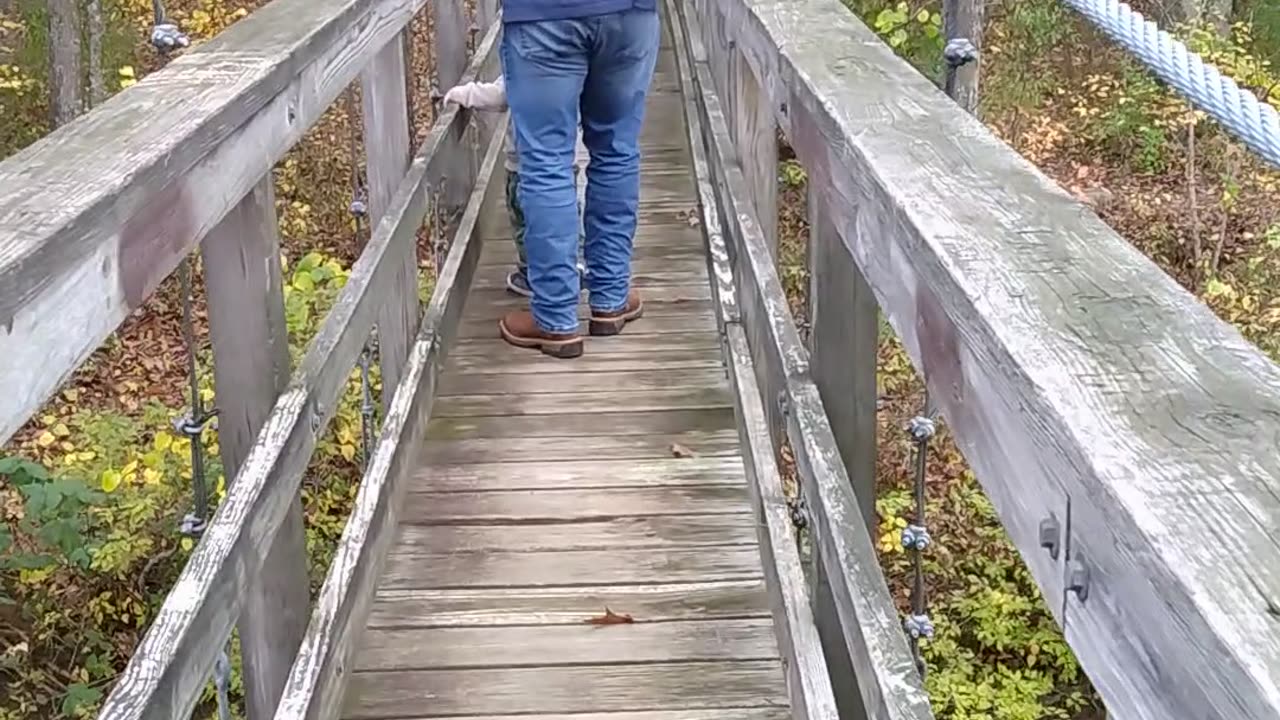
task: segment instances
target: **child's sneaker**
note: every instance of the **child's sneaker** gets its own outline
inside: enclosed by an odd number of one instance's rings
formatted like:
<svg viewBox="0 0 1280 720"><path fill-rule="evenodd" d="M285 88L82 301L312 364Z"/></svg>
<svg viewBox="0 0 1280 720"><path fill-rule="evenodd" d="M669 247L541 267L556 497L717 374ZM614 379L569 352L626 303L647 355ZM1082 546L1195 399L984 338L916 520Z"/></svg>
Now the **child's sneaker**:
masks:
<svg viewBox="0 0 1280 720"><path fill-rule="evenodd" d="M517 295L528 298L532 298L532 292L525 272L521 270L514 270L507 275L506 282L506 287L508 291Z"/></svg>
<svg viewBox="0 0 1280 720"><path fill-rule="evenodd" d="M507 275L506 282L506 287L509 292L527 298L532 298L532 292L525 271L517 269L512 271ZM579 262L577 266L580 276L584 278L589 274L583 262Z"/></svg>

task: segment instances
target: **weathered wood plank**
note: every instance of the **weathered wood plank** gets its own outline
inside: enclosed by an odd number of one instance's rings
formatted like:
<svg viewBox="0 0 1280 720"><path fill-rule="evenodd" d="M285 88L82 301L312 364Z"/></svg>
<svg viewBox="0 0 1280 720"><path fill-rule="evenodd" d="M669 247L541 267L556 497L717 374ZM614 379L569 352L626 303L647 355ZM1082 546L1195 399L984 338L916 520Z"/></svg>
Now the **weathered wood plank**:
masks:
<svg viewBox="0 0 1280 720"><path fill-rule="evenodd" d="M688 223L686 214L683 218L678 210L663 209L659 210L642 204L639 209L635 237L635 257L644 257L664 253L676 252L682 249L696 253L701 252L701 242L699 230ZM482 264L489 265L504 262L514 263L516 257L510 227L505 217L498 217L493 227L486 226L483 237L489 245L488 251L482 255ZM687 211L695 206L691 200L683 210Z"/></svg>
<svg viewBox="0 0 1280 720"><path fill-rule="evenodd" d="M866 523L873 533L876 520L876 437L878 397L877 374L879 331L879 315L874 296L833 226L819 193L812 191L809 207L809 272L810 370L823 402L830 425Z"/></svg>
<svg viewBox="0 0 1280 720"><path fill-rule="evenodd" d="M521 715L520 720L785 720L787 716L786 707L729 707L722 710L643 710L635 712L577 712L571 715ZM512 720L510 715L456 715L452 720ZM414 716L403 720L426 720L422 716Z"/></svg>
<svg viewBox="0 0 1280 720"><path fill-rule="evenodd" d="M243 465L257 435L271 413L275 401L288 385L290 368L289 339L285 319L280 252L273 178L269 175L203 239L202 246L219 418L219 442L225 475L234 479ZM310 589L301 498L296 497L288 508L256 582L246 589L245 605L239 621L242 661L245 668L246 713L258 718L268 717L278 702L294 656L305 632Z"/></svg>
<svg viewBox="0 0 1280 720"><path fill-rule="evenodd" d="M463 465L436 465L423 467L415 481L414 488L438 492L467 492L480 489L495 490L658 486L698 484L742 484L744 471L740 458L731 457L715 457L531 462L521 463L519 472L515 472L509 463L482 463Z"/></svg>
<svg viewBox="0 0 1280 720"><path fill-rule="evenodd" d="M660 357L648 357L623 354L606 354L586 355L573 361L572 366L576 372L607 372L646 371L662 369L680 370L687 369L723 368L723 360L718 352L713 353L706 350L689 350L665 353ZM516 375L539 374L565 369L566 365L564 361L527 355L521 356L505 353L498 357L486 358L482 356L456 357L451 360L450 370L460 373L491 375Z"/></svg>
<svg viewBox="0 0 1280 720"><path fill-rule="evenodd" d="M642 323L630 324L627 329L627 335L684 335L702 333L710 333L715 331L715 318L708 314L688 313L666 315L646 316ZM497 315L493 317L484 317L477 313L465 320L459 334L461 339L488 339L499 336L496 323ZM584 318L580 327L580 333L585 336L588 332L588 323Z"/></svg>
<svg viewBox="0 0 1280 720"><path fill-rule="evenodd" d="M631 390L621 386L616 391L566 392L555 394L530 394L518 393L475 395L459 395L440 399L438 416L442 418L454 418L535 415L556 415L590 413L608 415L615 410L621 412L656 412L674 410L726 408L733 406L731 397L722 382L709 387L648 390Z"/></svg>
<svg viewBox="0 0 1280 720"><path fill-rule="evenodd" d="M188 715L202 692L218 652L243 606L245 591L263 567L267 548L259 539L275 535L287 515L317 439L332 416L338 398L373 323L380 288L386 287L396 269L394 248L404 245L403 237L414 235L426 212L424 194L419 190L435 170L437 151L467 118L455 109L441 115L396 194L390 210L378 226L286 389L281 395L212 521L102 710L103 717L124 720L135 718L169 718ZM478 61L470 74L493 71L492 51Z"/></svg>
<svg viewBox="0 0 1280 720"><path fill-rule="evenodd" d="M552 394L562 392L604 392L616 389L639 391L667 388L695 389L722 385L725 381L724 371L716 368L693 368L693 369L579 372L575 371L541 373L535 382L525 375L513 374L508 375L498 374L474 375L468 373L450 372L444 377L442 396L494 393ZM711 325L710 331L714 332L714 320L708 320Z"/></svg>
<svg viewBox="0 0 1280 720"><path fill-rule="evenodd" d="M589 624L590 618L604 614L603 606L579 618L577 624L553 626L500 626L412 629L370 630L366 635L355 670L359 672L382 671L453 670L502 667L507 668L544 667L553 657L557 665L600 665L626 663L703 662L730 660L773 660L778 657L769 618L636 623L609 627ZM621 606L610 610L630 614L632 609ZM714 693L717 689L709 686L706 691Z"/></svg>
<svg viewBox="0 0 1280 720"><path fill-rule="evenodd" d="M662 584L466 590L387 590L379 593L369 620L369 628L394 628L577 624L600 613L602 608L615 608L632 615L636 623L727 618L769 618L763 580L751 580Z"/></svg>
<svg viewBox="0 0 1280 720"><path fill-rule="evenodd" d="M683 302L705 300L710 296L705 281L680 284L666 284L648 287L643 290L642 297L646 304L646 313L650 304L678 304ZM527 299L514 297L503 288L494 288L490 289L477 289L472 293L477 305L505 301L518 300L527 304Z"/></svg>
<svg viewBox="0 0 1280 720"><path fill-rule="evenodd" d="M704 314L710 312L712 305L708 298L693 298L688 296L702 291L688 289L681 285L682 292L670 292L674 288L665 288L667 297L654 297L652 292L642 295L645 305L644 318L640 322L657 317L677 315ZM468 305L469 314L478 318L490 318L496 331L498 319L511 310L526 309L528 305L528 300L503 291L476 291L473 303ZM589 317L589 307L584 295L578 306L578 316L583 319ZM578 368L578 360L573 365Z"/></svg>
<svg viewBox="0 0 1280 720"><path fill-rule="evenodd" d="M498 445L490 439L440 441L429 444L424 462L434 465L485 462L512 462L580 460L591 458L619 459L673 458L673 446L677 445L703 456L735 456L738 451L736 434L732 429L712 431L691 431L676 433L638 435L634 436L509 438Z"/></svg>
<svg viewBox="0 0 1280 720"><path fill-rule="evenodd" d="M707 7L725 15L739 44L768 70L770 94L789 111L778 117L886 315L924 376L949 426L1040 586L1066 624L1066 637L1113 713L1124 718L1268 718L1280 714L1280 633L1267 599L1280 597L1280 457L1269 449L1280 441L1280 369L1123 239L910 68L835 0L804 0L783 4L738 0ZM1062 520L1070 503L1069 556L1085 564L1093 580L1086 600L1064 590L1064 551L1055 558L1039 546L1039 525L1052 513ZM1144 618L1144 632L1133 633L1132 618Z"/></svg>
<svg viewBox="0 0 1280 720"><path fill-rule="evenodd" d="M713 334L665 335L633 335L624 334L610 337L584 337L585 352L594 355L618 354L661 359L666 353L681 353L689 351L700 351L713 356L719 356L719 339ZM529 356L527 352L520 352L500 338L459 341L453 351L457 357L476 356L494 358L506 355ZM627 327L642 328L645 321L643 317Z"/></svg>
<svg viewBox="0 0 1280 720"><path fill-rule="evenodd" d="M399 184L408 169L411 155L406 77L406 32L394 36L374 57L361 75L362 93L364 146L366 150L369 215L374 225L385 215ZM407 363L410 345L416 333L418 320L417 257L416 238L406 238L407 242L394 250L400 254L399 270L385 291L387 296L378 313L378 356L382 373L382 400L384 409L389 406L398 386L402 368Z"/></svg>
<svg viewBox="0 0 1280 720"><path fill-rule="evenodd" d="M0 346L0 386L0 443L5 441L154 289L210 229L247 194L351 81L372 55L402 28L424 0L283 0L270 4L69 125L0 163Z"/></svg>
<svg viewBox="0 0 1280 720"><path fill-rule="evenodd" d="M429 427L429 439L444 440L593 436L599 437L725 430L733 428L733 412L730 406L711 409L651 411L647 412L600 412L592 411L577 413L557 414L552 418L545 415L525 415L458 418L436 418Z"/></svg>
<svg viewBox="0 0 1280 720"><path fill-rule="evenodd" d="M864 523L849 523L848 518L862 517L819 398L809 377L808 358L792 319L765 238L744 206L747 201L746 183L727 143L727 126L705 62L695 61L702 53L694 49L694 85L702 100L697 105L701 121L708 129L708 158L725 222L724 237L732 246L742 317L761 395L770 401L764 408L777 414L769 419L770 432L778 433L780 418L793 449L803 492L811 511L814 542L832 586L845 642L853 662L864 705L872 717L927 719L933 715L913 664L868 531ZM682 15L691 45L699 35L691 8L685 3ZM775 400L784 396L788 412L781 413ZM706 12L718 12L709 4L703 4Z"/></svg>
<svg viewBox="0 0 1280 720"><path fill-rule="evenodd" d="M760 89L760 81L741 52L734 46L728 59L730 77L733 87L731 129L744 176L747 181L748 198L757 222L775 258L778 250L777 223L777 182L778 170L776 124L774 120L770 97Z"/></svg>
<svg viewBox="0 0 1280 720"><path fill-rule="evenodd" d="M804 574L767 422L745 334L739 323L735 304L727 301L720 304L720 321L725 330L729 380L734 392L737 423L757 529L761 557L773 615L773 624L788 676L787 686L792 717L796 720L836 719L839 715L824 652L807 595ZM727 253L719 252L723 239L719 234L719 209L702 140L704 129L697 107L698 98L694 88L691 46L675 0L666 0L665 5L676 42L676 56L681 78L682 93L686 102L684 111L693 152L694 171L698 181L704 226L717 234L708 236L710 269L717 279L716 294L734 297L732 264Z"/></svg>
<svg viewBox="0 0 1280 720"><path fill-rule="evenodd" d="M685 486L591 489L494 490L490 491L445 493L418 491L410 493L404 502L403 515L405 523L424 524L534 523L622 517L739 514L745 510L747 497L740 485L692 485Z"/></svg>
<svg viewBox="0 0 1280 720"><path fill-rule="evenodd" d="M577 517L558 523L540 519L530 524L462 524L402 525L393 552L420 552L433 550L466 551L488 550L517 551L591 550L629 547L635 549L651 548L716 546L755 543L755 525L750 513L740 512L734 514L710 514L706 516L661 514L647 517Z"/></svg>
<svg viewBox="0 0 1280 720"><path fill-rule="evenodd" d="M689 273L702 272L697 281L706 281L706 266L702 248L697 247L636 245L634 249L631 264L633 274L639 276L672 272ZM506 274L511 268L511 261L504 253L494 264L482 265L481 273L489 277L491 281L505 281ZM493 243L501 247L504 240Z"/></svg>
<svg viewBox="0 0 1280 720"><path fill-rule="evenodd" d="M541 587L572 585L626 584L662 582L696 582L716 580L743 580L761 577L760 560L756 547L732 545L713 548L618 549L540 552L502 552L398 553L389 556L380 587L388 589L432 588Z"/></svg>
<svg viewBox="0 0 1280 720"><path fill-rule="evenodd" d="M434 59L435 85L441 95L459 82L467 65L467 40L468 36L466 14L462 0L436 0L432 5L432 55ZM466 202L472 182L472 151L467 142L461 142L449 148L441 182L443 202L452 209Z"/></svg>
<svg viewBox="0 0 1280 720"><path fill-rule="evenodd" d="M573 713L625 711L637 708L684 711L711 708L738 713L740 708L785 706L785 688L778 660L609 665L605 666L419 671L383 673L359 673L353 678L352 695L355 699L343 715L354 720L415 717L449 717L464 713L502 714Z"/></svg>
<svg viewBox="0 0 1280 720"><path fill-rule="evenodd" d="M455 331L475 270L481 242L473 232L504 142L501 131L491 139L466 211L462 217L405 370L404 377L388 406L381 433L327 576L308 630L275 715L276 720L322 720L339 716L353 656L373 597L375 584L394 535L406 484L415 466L447 345ZM491 48L497 36L496 28L488 35L487 44ZM505 127L505 114L498 122L499 129Z"/></svg>

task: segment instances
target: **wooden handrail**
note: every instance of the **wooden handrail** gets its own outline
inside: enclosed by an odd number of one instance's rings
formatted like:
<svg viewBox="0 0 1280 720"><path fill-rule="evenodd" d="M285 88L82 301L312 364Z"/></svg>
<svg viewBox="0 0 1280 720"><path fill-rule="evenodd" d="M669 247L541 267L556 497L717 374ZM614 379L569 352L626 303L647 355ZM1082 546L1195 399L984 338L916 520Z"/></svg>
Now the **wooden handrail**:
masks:
<svg viewBox="0 0 1280 720"><path fill-rule="evenodd" d="M855 265L910 355L1090 678L1114 715L1126 718L1274 718L1280 713L1280 453L1280 369L1087 209L1024 160L898 57L837 0L691 0L708 42L708 71L732 114L751 114L765 106L806 169L823 230L814 234L815 274ZM788 313L753 241L758 198L732 175L751 165L747 154L760 127L730 121L734 138L709 137L708 145L726 147L720 193L735 205L724 234L738 244L735 269L758 273L751 283L739 275L743 319L768 405L779 391L788 404L774 415L795 450L820 548L843 536L874 495L851 505L826 468L805 463L839 459L827 419L856 413L845 426L874 433L874 398L829 393L817 398L803 345L780 317ZM830 359L853 329L834 320L831 307L811 344ZM826 569L845 573L831 579L842 621L851 613L839 587L855 588L852 544ZM893 672L881 666L857 669L864 699ZM857 625L876 632L895 619L858 617ZM865 378L875 365L849 367L844 371Z"/></svg>
<svg viewBox="0 0 1280 720"><path fill-rule="evenodd" d="M373 56L405 26L426 0L276 0L83 116L0 163L0 388L0 443L6 442L206 235L304 134Z"/></svg>

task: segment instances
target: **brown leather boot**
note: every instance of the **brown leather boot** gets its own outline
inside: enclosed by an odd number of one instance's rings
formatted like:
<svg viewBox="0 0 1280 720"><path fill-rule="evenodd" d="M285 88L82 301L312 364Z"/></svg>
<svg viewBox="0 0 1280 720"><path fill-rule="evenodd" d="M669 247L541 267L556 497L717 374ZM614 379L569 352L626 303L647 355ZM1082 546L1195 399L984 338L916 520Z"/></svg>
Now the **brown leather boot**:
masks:
<svg viewBox="0 0 1280 720"><path fill-rule="evenodd" d="M592 309L589 324L589 333L593 336L611 336L619 334L627 324L642 317L643 313L643 303L637 291L633 289L629 292L626 306L617 312L605 313Z"/></svg>
<svg viewBox="0 0 1280 720"><path fill-rule="evenodd" d="M529 310L510 312L499 321L501 336L511 345L522 348L537 349L550 356L563 359L577 358L583 354L583 341L580 335L576 332L562 334L548 333L539 328Z"/></svg>

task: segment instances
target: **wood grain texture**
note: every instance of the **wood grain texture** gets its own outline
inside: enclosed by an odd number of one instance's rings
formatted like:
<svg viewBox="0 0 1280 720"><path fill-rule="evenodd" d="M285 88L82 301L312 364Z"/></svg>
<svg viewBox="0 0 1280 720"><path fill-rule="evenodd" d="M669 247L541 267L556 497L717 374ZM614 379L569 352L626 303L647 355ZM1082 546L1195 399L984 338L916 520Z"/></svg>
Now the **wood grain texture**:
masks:
<svg viewBox="0 0 1280 720"><path fill-rule="evenodd" d="M647 315L639 322L628 326L627 331L628 335L686 335L712 332L716 329L714 317L710 313L681 312L677 309L671 314ZM492 317L483 317L478 314L466 319L459 332L460 339L491 339L499 336L496 320L501 316L495 311ZM588 332L588 324L585 318L580 322L579 333L585 336Z"/></svg>
<svg viewBox="0 0 1280 720"><path fill-rule="evenodd" d="M375 225L388 210L395 192L408 169L411 156L406 75L406 34L401 32L376 54L361 75L364 145L366 153L369 217ZM406 237L404 243L395 250L399 255L399 270L386 290L386 297L378 313L377 334L378 357L382 374L382 400L384 411L389 405L398 387L402 369L408 361L409 347L416 333L418 320L417 257L416 237Z"/></svg>
<svg viewBox="0 0 1280 720"><path fill-rule="evenodd" d="M459 224L408 361L402 381L391 398L375 450L359 488L354 507L326 577L312 620L274 717L279 720L325 720L338 717L347 683L349 670L382 567L403 505L402 499L406 483L415 468L448 341L453 337L474 274L482 241L473 233L503 146L503 133L497 132L490 141L467 208ZM498 33L496 28L489 33L487 45L491 47ZM497 123L500 130L508 120L504 114Z"/></svg>
<svg viewBox="0 0 1280 720"><path fill-rule="evenodd" d="M564 461L595 459L619 460L628 459L673 458L673 445L677 444L701 456L733 457L738 454L736 433L731 429L638 435L633 436L509 438L498 444L487 438L471 440L438 441L429 444L423 461L429 464L450 464L503 462Z"/></svg>
<svg viewBox="0 0 1280 720"><path fill-rule="evenodd" d="M760 562L756 547L733 545L713 548L621 549L536 552L508 552L486 551L438 553L397 553L389 556L380 587L389 589L539 587L660 582L699 582L713 580L744 580L761 577Z"/></svg>
<svg viewBox="0 0 1280 720"><path fill-rule="evenodd" d="M729 378L734 394L737 422L759 541L761 558L773 614L773 627L788 675L787 687L792 717L796 720L834 719L840 718L824 651L806 591L805 576L777 463L747 340L739 321L736 303L725 301L719 303L721 327L725 328ZM703 143L703 125L698 110L693 74L693 47L676 0L666 0L665 5L676 41L676 55L685 105L684 111L693 152L694 173L698 179L703 225L716 233L708 236L710 270L717 279L716 296L734 297L732 262L723 248L719 219L720 209L711 185L711 172Z"/></svg>
<svg viewBox="0 0 1280 720"><path fill-rule="evenodd" d="M150 293L304 133L379 49L404 26L424 0L282 0L268 5L70 124L0 163L0 385L0 442L4 442Z"/></svg>
<svg viewBox="0 0 1280 720"><path fill-rule="evenodd" d="M633 488L506 490L452 493L414 492L405 500L404 522L422 524L533 523L563 521L584 521L617 517L681 515L703 516L741 513L747 496L740 485L695 485Z"/></svg>
<svg viewBox="0 0 1280 720"><path fill-rule="evenodd" d="M666 388L697 389L716 386L724 382L724 371L715 367L682 369L583 372L579 371L539 373L536 382L521 374L492 374L476 375L471 373L451 372L446 375L447 396L494 393L553 394L560 392L607 392L613 390L637 392ZM712 332L714 332L714 319L708 319Z"/></svg>
<svg viewBox="0 0 1280 720"><path fill-rule="evenodd" d="M694 85L701 99L697 106L707 141L708 161L724 223L724 238L731 247L743 330L746 336L756 375L775 446L780 445L783 429L794 451L802 491L810 507L815 546L830 579L845 644L852 659L864 705L872 717L925 719L933 717L927 698L913 664L869 534L847 476L821 402L809 376L808 358L793 321L768 246L747 205L747 185L728 141L727 123L712 85L708 63L696 60L704 54L694 47ZM684 4L682 16L691 45L701 35L694 9ZM704 2L703 12L721 12L718 7ZM785 397L785 414L776 399Z"/></svg>
<svg viewBox="0 0 1280 720"><path fill-rule="evenodd" d="M235 479L277 398L288 385L290 368L289 340L285 317L278 228L272 177L267 176L203 239L202 248L218 410L219 443L225 476ZM239 622L242 662L245 669L246 711L254 717L268 717L279 700L294 657L305 633L310 591L302 500L295 497L287 510L257 580L245 590L245 603Z"/></svg>
<svg viewBox="0 0 1280 720"><path fill-rule="evenodd" d="M457 395L441 399L438 416L444 418L489 417L495 416L560 415L576 413L596 413L609 416L611 410L631 412L649 412L675 410L727 408L733 404L727 389L716 384L695 389L632 390L621 387L614 391L564 392L557 394L511 394Z"/></svg>
<svg viewBox="0 0 1280 720"><path fill-rule="evenodd" d="M660 584L497 589L409 590L382 590L377 596L369 621L369 628L479 627L519 625L579 625L584 619L598 616L606 606L631 615L637 624L678 620L711 620L725 618L769 618L768 603L762 579L749 580Z"/></svg>
<svg viewBox="0 0 1280 720"><path fill-rule="evenodd" d="M786 706L783 674L777 660L694 663L633 664L608 666L525 668L359 673L352 678L353 700L343 715L354 720L414 717L450 717L465 713L518 715L544 713L573 713L675 709L682 710L719 709L725 715L737 717L738 708Z"/></svg>
<svg viewBox="0 0 1280 720"><path fill-rule="evenodd" d="M468 33L466 13L462 0L438 0L432 3L432 53L434 60L435 86L441 94L458 84L467 66L467 43ZM444 203L452 208L461 206L467 200L472 179L471 155L472 149L463 142L449 147L441 183Z"/></svg>
<svg viewBox="0 0 1280 720"><path fill-rule="evenodd" d="M373 630L366 633L364 649L355 668L356 672L541 667L552 657L561 665L616 665L625 663L700 662L731 660L774 660L777 656L770 618L637 623L609 626L592 625L587 621L604 611L598 608L569 625L549 625ZM616 611L629 613L629 609L620 606Z"/></svg>
<svg viewBox="0 0 1280 720"><path fill-rule="evenodd" d="M722 358L718 351L700 350L667 351L660 357L640 356L628 354L607 354L585 355L573 361L571 366L576 373L646 371L664 368L674 370L720 368L724 367ZM540 375L547 372L564 371L568 364L562 360L527 354L504 353L498 357L471 356L453 358L449 367L451 371L461 374L500 375Z"/></svg>
<svg viewBox="0 0 1280 720"><path fill-rule="evenodd" d="M445 548L460 551L498 550L507 551L595 550L614 548L631 548L704 547L727 545L754 545L755 523L746 512L727 512L721 504L714 508L718 514L698 515L666 512L645 516L619 513L615 516L567 516L563 518L538 518L525 515L489 520L483 518L470 522L448 517L440 524L422 516L404 518L406 522L426 522L430 525L403 524L393 552L413 553Z"/></svg>
<svg viewBox="0 0 1280 720"><path fill-rule="evenodd" d="M439 492L467 492L484 489L497 490L658 486L700 484L742 484L744 469L740 458L731 457L666 458L642 460L596 460L529 462L520 464L522 472L513 472L509 463L480 463L460 465L438 465L423 467L414 487L424 490Z"/></svg>
<svg viewBox="0 0 1280 720"><path fill-rule="evenodd" d="M733 411L729 406L711 409L673 410L632 412L588 412L548 415L525 415L436 418L429 428L430 440L453 440L492 438L499 443L508 438L600 437L682 433L695 431L710 432L727 429L733 426Z"/></svg>
<svg viewBox="0 0 1280 720"><path fill-rule="evenodd" d="M777 151L777 129L770 97L761 90L760 81L740 51L735 48L730 53L728 61L733 91L731 130L747 184L750 202L761 230L776 259L778 248L777 221L778 208L777 187L778 166Z"/></svg>
<svg viewBox="0 0 1280 720"><path fill-rule="evenodd" d="M786 708L740 707L720 710L628 711L620 712L557 714L528 714L521 716L521 720L725 720L728 714L735 720L784 720L789 716ZM454 716L454 720L511 720L509 715L468 716ZM403 720L426 720L421 715Z"/></svg>
<svg viewBox="0 0 1280 720"><path fill-rule="evenodd" d="M706 6L723 17L740 46L763 69L776 107L785 101L788 112L777 117L886 315L939 403L942 414L1059 619L1078 658L1114 714L1126 718L1266 718L1280 713L1280 628L1272 611L1280 594L1280 457L1270 450L1280 441L1280 369L1123 239L900 60L837 1L809 0L783 4L738 0ZM1053 558L1039 546L1038 524L1052 513L1064 518L1070 506L1069 550ZM1087 601L1064 591L1065 558L1085 562L1093 579Z"/></svg>

